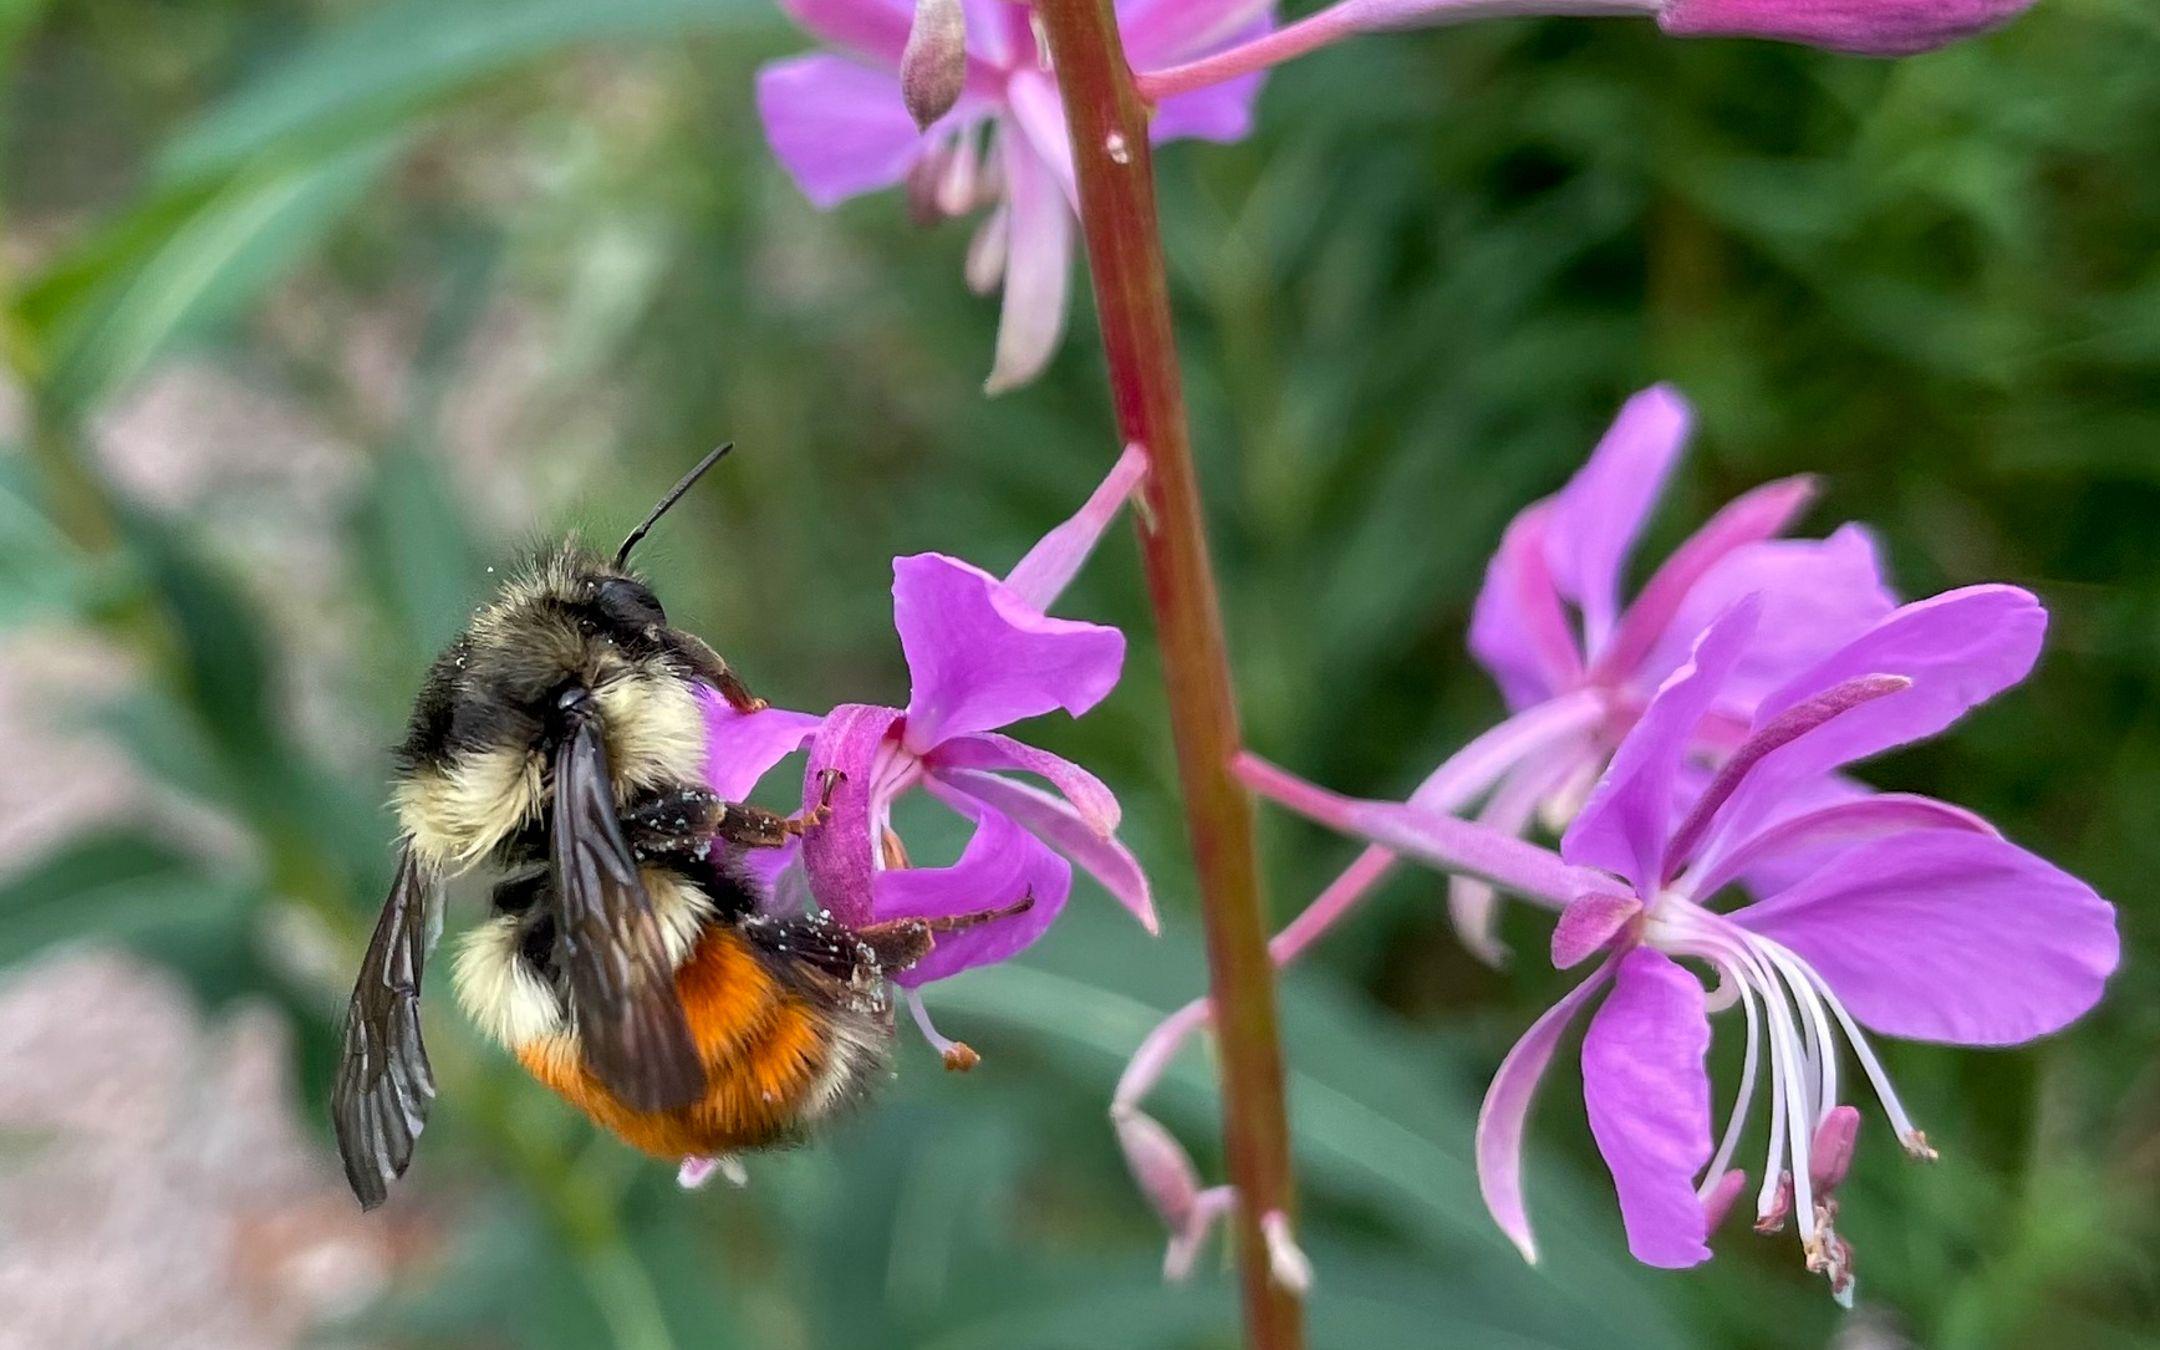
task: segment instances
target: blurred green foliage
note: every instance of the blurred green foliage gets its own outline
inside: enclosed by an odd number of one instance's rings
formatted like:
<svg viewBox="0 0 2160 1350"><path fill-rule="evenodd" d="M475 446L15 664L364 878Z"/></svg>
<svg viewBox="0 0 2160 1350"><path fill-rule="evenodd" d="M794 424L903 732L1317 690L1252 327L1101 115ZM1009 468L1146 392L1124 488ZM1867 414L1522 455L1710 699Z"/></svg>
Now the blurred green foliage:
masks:
<svg viewBox="0 0 2160 1350"><path fill-rule="evenodd" d="M889 556L932 547L1001 568L1087 491L1114 451L1088 316L1040 385L983 401L994 312L959 285L962 232L916 233L891 194L817 216L770 162L750 108L754 65L805 44L760 0L194 0L0 5L7 84L1 337L20 405L0 475L0 624L99 633L137 659L142 677L94 717L147 774L238 825L244 860L121 826L13 862L0 897L0 962L102 934L173 962L208 1000L271 999L300 1025L309 1118L318 1122L342 978L386 883L385 753L420 669L524 536L584 524L605 537L718 438L743 451L671 520L647 557L672 607L786 705L897 697L903 684L884 591ZM1177 304L1251 741L1325 783L1399 791L1496 711L1461 642L1480 567L1508 514L1564 477L1626 391L1665 377L1699 401L1705 429L1660 537L1747 484L1803 470L1826 476L1819 522L1872 522L1909 594L1986 578L2035 586L2056 613L2052 651L2034 681L1945 741L1878 767L1877 778L1969 803L2121 904L2129 958L2106 1008L2066 1037L2015 1053L1887 1051L1945 1162L1915 1169L1871 1126L1847 1203L1871 1329L1937 1347L2148 1345L2160 1329L2154 1214L2160 1097L2153 931L2160 709L2160 13L2144 0L2056 0L1992 39L1894 66L1756 44L1672 43L1644 23L1519 23L1354 43L1278 74L1249 143L1175 148L1160 160ZM1159 1233L1122 1174L1102 1111L1124 1053L1202 978L1146 615L1130 549L1111 546L1067 602L1135 636L1127 684L1089 721L1039 733L1113 782L1167 907L1167 936L1151 944L1094 894L1026 961L936 989L932 1005L987 1061L961 1080L912 1043L888 1100L810 1149L754 1163L750 1189L692 1195L571 1117L477 1041L438 991L431 1020L444 1094L405 1199L445 1240L335 1340L402 1344L1161 1347L1229 1344L1232 1301L1218 1270L1180 1290L1156 1280ZM1677 1277L1630 1266L1571 1092L1552 1092L1536 1130L1545 1265L1525 1270L1484 1221L1466 1159L1481 1079L1556 988L1535 916L1511 916L1517 968L1486 972L1449 941L1432 876L1404 875L1284 987L1318 1346L1821 1346L1841 1325L1785 1240L1728 1233L1713 1267ZM351 463L334 496L333 567L305 590L236 523L288 510L289 482L238 472L177 507L117 491L102 426L161 372L209 367L328 429ZM1284 918L1351 856L1343 842L1271 820L1267 868ZM1160 1110L1214 1168L1209 1078L1195 1053L1163 1091ZM296 912L332 936L341 970L310 969L280 949ZM512 406L484 448L458 430L506 379ZM297 684L362 734L346 744L294 713Z"/></svg>

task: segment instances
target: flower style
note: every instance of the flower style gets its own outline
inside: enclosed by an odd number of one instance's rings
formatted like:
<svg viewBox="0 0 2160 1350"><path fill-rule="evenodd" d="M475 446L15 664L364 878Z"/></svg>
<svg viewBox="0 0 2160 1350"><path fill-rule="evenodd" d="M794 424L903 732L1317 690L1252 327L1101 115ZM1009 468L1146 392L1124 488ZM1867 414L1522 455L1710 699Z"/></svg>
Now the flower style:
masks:
<svg viewBox="0 0 2160 1350"><path fill-rule="evenodd" d="M808 198L822 210L861 193L904 182L917 217L930 221L989 210L968 251L968 284L985 295L1003 281L1002 313L988 393L1003 392L1032 380L1052 356L1062 332L1067 304L1076 188L1067 129L1053 74L1040 52L1027 5L1004 0L963 0L966 38L965 76L956 102L926 129L919 129L903 100L901 73L913 7L909 0L783 0L783 6L804 28L847 55L819 53L776 61L759 71L757 102L770 145ZM1117 9L1130 60L1148 66L1185 60L1265 32L1271 26L1272 0L1119 0ZM1234 142L1248 133L1260 76L1249 74L1161 104L1150 126L1157 142L1187 137Z"/></svg>
<svg viewBox="0 0 2160 1350"><path fill-rule="evenodd" d="M1653 18L1664 32L1674 36L1759 38L1794 43L1855 55L1879 57L1910 56L1945 46L2005 24L2032 6L2033 0L1341 0L1299 21L1171 67L1142 69L1136 80L1144 97L1167 99L1248 75L1355 35L1411 28L1445 26L1492 18L1584 16Z"/></svg>
<svg viewBox="0 0 2160 1350"><path fill-rule="evenodd" d="M907 918L939 920L1030 902L1023 911L939 935L928 957L892 978L905 989L922 1031L958 1068L972 1053L935 1033L914 988L1016 954L1048 930L1068 898L1073 864L1091 874L1153 933L1157 923L1147 879L1118 838L1119 803L1100 779L1074 763L1001 734L1000 727L1057 709L1080 716L1104 698L1119 678L1126 644L1118 629L1045 615L1147 470L1144 451L1128 449L1080 512L1044 537L1003 581L960 560L929 553L894 560L895 624L912 681L906 708L845 704L821 718L775 709L742 716L715 698L707 707L713 747L707 771L717 790L737 799L785 755L808 746L805 800L817 800L835 772L830 815L800 846L765 860L780 904L808 897L852 928ZM975 825L963 855L949 867L912 867L890 821L895 801L917 786ZM1029 774L1049 782L1052 793L1007 776Z"/></svg>
<svg viewBox="0 0 2160 1350"><path fill-rule="evenodd" d="M1489 1209L1528 1259L1537 1254L1521 1193L1520 1152L1528 1107L1567 1027L1604 992L1582 1045L1583 1088L1594 1140L1613 1175L1632 1254L1650 1265L1684 1268L1709 1258L1708 1233L1746 1184L1731 1167L1760 1073L1771 1084L1768 1151L1756 1209L1762 1232L1795 1220L1808 1264L1850 1301L1853 1249L1837 1230L1835 1189L1850 1161L1859 1118L1840 1098L1840 1036L1908 1153L1932 1158L1863 1031L1960 1045L2009 1046L2061 1029L2095 1005L2120 956L2113 909L2082 882L2006 840L1970 812L1926 798L1889 793L1821 804L1807 790L1847 764L1932 735L2029 672L2041 645L2046 615L2032 595L2011 586L1975 586L1902 607L1760 699L1747 735L1708 785L1688 799L1679 791L1691 748L1732 682L1743 676L1769 611L1761 596L1744 596L1711 625L1649 703L1554 855L1511 837L1409 805L1342 799L1254 761L1242 768L1258 789L1312 817L1449 870L1466 870L1560 910L1551 955L1562 969L1603 954L1601 965L1530 1027L1499 1068L1479 1116L1478 1174ZM1749 1042L1734 1102L1713 1148L1708 1072L1709 1014L1739 1003ZM1795 879L1768 898L1720 912L1712 903L1730 882L1766 857L1798 862ZM1713 996L1676 959L1698 960L1719 977Z"/></svg>

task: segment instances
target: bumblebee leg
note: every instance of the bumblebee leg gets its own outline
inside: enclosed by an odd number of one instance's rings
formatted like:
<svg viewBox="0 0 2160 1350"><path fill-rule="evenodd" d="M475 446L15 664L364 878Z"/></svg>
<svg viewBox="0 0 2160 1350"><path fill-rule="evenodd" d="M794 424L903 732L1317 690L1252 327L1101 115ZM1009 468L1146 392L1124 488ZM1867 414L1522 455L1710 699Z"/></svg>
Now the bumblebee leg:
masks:
<svg viewBox="0 0 2160 1350"><path fill-rule="evenodd" d="M824 823L830 816L832 795L845 776L836 770L827 770L824 775L821 797L817 804L792 817L747 804L725 803L723 814L714 826L714 833L728 842L747 847L780 847Z"/></svg>
<svg viewBox="0 0 2160 1350"><path fill-rule="evenodd" d="M896 919L853 929L856 938L870 948L886 971L902 970L922 960L934 948L936 935L964 930L984 923L1020 915L1033 907L1033 896L1029 893L1013 904L946 917Z"/></svg>
<svg viewBox="0 0 2160 1350"><path fill-rule="evenodd" d="M637 799L624 809L621 821L626 838L638 859L698 856L705 850L725 819L737 809L710 792L699 789L676 789Z"/></svg>

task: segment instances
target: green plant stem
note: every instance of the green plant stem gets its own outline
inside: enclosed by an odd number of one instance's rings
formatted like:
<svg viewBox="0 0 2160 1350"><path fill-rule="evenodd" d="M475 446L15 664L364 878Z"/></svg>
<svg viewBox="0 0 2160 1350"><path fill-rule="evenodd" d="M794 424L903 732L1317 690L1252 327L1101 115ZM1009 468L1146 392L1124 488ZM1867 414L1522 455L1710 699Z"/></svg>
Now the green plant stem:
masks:
<svg viewBox="0 0 2160 1350"><path fill-rule="evenodd" d="M1220 611L1189 440L1158 223L1146 109L1125 58L1111 0L1036 0L1035 8L1055 70L1073 142L1083 230L1118 423L1124 439L1144 446L1151 464L1143 489L1148 512L1140 531L1201 898L1221 1066L1227 1170L1241 1197L1235 1220L1249 1344L1257 1350L1293 1350L1304 1342L1297 1296L1273 1279L1260 1216L1293 1211L1293 1189L1273 982L1254 842L1252 802L1230 771L1240 738Z"/></svg>

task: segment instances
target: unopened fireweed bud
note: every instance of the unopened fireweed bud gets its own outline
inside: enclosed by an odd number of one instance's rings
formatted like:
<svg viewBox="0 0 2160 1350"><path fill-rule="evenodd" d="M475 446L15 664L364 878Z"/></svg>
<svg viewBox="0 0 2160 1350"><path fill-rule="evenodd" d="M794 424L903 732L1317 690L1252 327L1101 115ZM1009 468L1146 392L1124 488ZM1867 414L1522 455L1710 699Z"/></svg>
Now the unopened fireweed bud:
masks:
<svg viewBox="0 0 2160 1350"><path fill-rule="evenodd" d="M952 109L964 89L967 66L967 32L961 0L917 0L913 20L901 58L900 69L902 95L906 108L919 128L926 129Z"/></svg>
<svg viewBox="0 0 2160 1350"><path fill-rule="evenodd" d="M1669 33L1685 36L1755 37L1810 45L1854 54L1885 57L1910 55L1939 48L2006 23L2029 8L2034 0L1664 0L1658 7L1658 24Z"/></svg>

